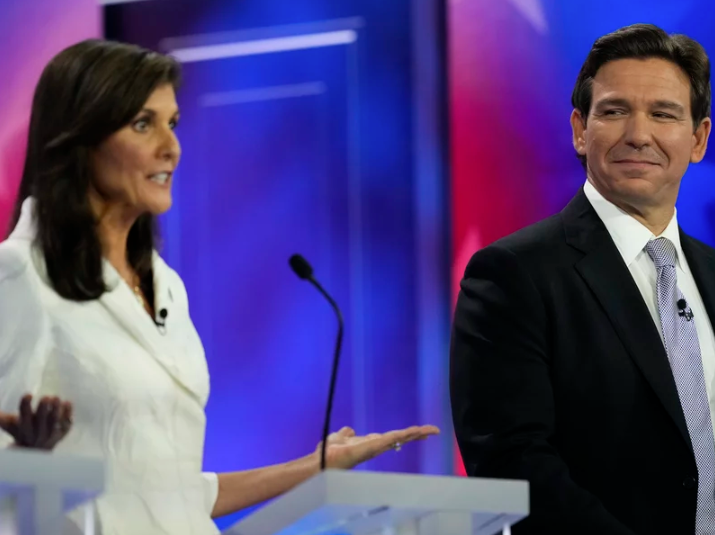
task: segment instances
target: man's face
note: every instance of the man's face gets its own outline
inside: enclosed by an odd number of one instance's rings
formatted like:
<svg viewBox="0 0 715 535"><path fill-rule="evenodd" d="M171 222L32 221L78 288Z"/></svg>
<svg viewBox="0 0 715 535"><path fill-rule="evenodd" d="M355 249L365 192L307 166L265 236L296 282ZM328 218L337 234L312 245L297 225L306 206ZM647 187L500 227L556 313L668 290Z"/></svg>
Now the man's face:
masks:
<svg viewBox="0 0 715 535"><path fill-rule="evenodd" d="M599 69L592 82L592 104L586 121L576 109L572 115L573 141L578 154L587 156L587 171L590 180L601 194L615 204L625 209L630 207L640 211L659 207L674 206L681 180L690 162L699 162L704 157L711 125L710 118L706 119L696 128L692 121L690 95L690 82L685 72L672 62L657 58L645 59L622 59L608 62Z"/></svg>

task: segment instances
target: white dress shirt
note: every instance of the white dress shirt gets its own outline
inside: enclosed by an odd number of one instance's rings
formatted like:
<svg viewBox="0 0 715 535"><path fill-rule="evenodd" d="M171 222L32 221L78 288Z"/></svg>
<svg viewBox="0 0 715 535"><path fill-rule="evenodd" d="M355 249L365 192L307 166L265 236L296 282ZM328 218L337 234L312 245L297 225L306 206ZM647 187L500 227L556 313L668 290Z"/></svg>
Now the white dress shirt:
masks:
<svg viewBox="0 0 715 535"><path fill-rule="evenodd" d="M219 533L210 516L218 491L217 474L202 472L205 419L204 407L209 394L209 377L202 345L189 316L187 295L181 279L155 252L153 262L156 310L167 309L166 328L161 333L129 287L106 259L103 266L105 282L109 290L96 300L79 302L63 299L50 286L41 251L32 245L35 232L32 198L24 202L20 221L8 239L0 245L0 411L16 412L22 395L57 396L74 404L73 427L54 451L100 458L107 464L106 492L94 502L102 535L212 535ZM80 510L71 516L69 533L83 524ZM0 431L0 446L8 444L12 438Z"/></svg>
<svg viewBox="0 0 715 535"><path fill-rule="evenodd" d="M658 237L668 238L674 245L677 253L676 269L678 286L693 313L699 342L708 398L715 434L715 335L709 318L681 245L676 211L667 227L660 236L656 236L644 225L603 197L588 180L584 187L585 195L604 224L620 253L632 276L642 296L662 339L662 333L656 294L657 271L653 262L645 250L646 243Z"/></svg>

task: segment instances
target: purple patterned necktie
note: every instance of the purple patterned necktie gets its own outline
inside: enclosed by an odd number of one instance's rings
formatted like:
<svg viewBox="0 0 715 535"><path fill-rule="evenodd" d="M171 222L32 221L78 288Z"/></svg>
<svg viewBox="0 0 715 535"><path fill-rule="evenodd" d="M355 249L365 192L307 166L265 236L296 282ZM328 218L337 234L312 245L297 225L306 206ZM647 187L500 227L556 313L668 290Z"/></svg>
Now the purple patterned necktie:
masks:
<svg viewBox="0 0 715 535"><path fill-rule="evenodd" d="M698 485L695 535L715 534L715 441L696 326L689 309L686 303L685 310L678 311L685 302L683 295L677 286L676 259L676 250L672 242L665 238L659 238L649 242L646 246L646 250L657 268L657 296L661 327L669 362L672 370L691 441L698 471Z"/></svg>

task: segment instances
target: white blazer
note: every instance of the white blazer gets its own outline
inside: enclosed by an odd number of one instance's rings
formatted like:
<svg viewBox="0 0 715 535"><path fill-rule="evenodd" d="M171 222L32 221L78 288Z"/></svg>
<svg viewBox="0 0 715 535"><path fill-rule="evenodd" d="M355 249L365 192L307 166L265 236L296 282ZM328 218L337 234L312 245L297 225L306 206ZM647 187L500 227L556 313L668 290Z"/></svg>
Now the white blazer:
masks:
<svg viewBox="0 0 715 535"><path fill-rule="evenodd" d="M102 535L205 535L219 533L210 517L218 492L217 474L202 472L205 419L204 409L209 393L209 377L203 348L189 315L187 295L182 280L155 252L153 260L156 310L167 309L166 328L161 332L113 267L104 260L104 277L109 290L95 301L75 302L61 298L49 285L41 252L34 245L33 198L24 202L21 218L11 236L0 245L0 410L16 413L20 398L27 392L35 396L52 395L74 403L74 426L55 451L103 458L108 466L107 492L94 502ZM12 441L7 434L0 432L0 446L6 446ZM78 512L70 516L79 527L82 520Z"/></svg>

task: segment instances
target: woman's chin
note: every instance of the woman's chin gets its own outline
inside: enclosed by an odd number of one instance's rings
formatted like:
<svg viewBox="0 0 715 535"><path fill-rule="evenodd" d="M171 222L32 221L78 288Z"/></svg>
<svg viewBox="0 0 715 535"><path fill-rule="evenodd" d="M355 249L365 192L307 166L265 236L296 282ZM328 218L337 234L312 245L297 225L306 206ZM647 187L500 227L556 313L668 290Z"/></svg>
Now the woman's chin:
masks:
<svg viewBox="0 0 715 535"><path fill-rule="evenodd" d="M172 205L172 199L170 194L164 198L160 199L158 198L147 200L144 211L149 213L155 216L159 216L169 211Z"/></svg>

